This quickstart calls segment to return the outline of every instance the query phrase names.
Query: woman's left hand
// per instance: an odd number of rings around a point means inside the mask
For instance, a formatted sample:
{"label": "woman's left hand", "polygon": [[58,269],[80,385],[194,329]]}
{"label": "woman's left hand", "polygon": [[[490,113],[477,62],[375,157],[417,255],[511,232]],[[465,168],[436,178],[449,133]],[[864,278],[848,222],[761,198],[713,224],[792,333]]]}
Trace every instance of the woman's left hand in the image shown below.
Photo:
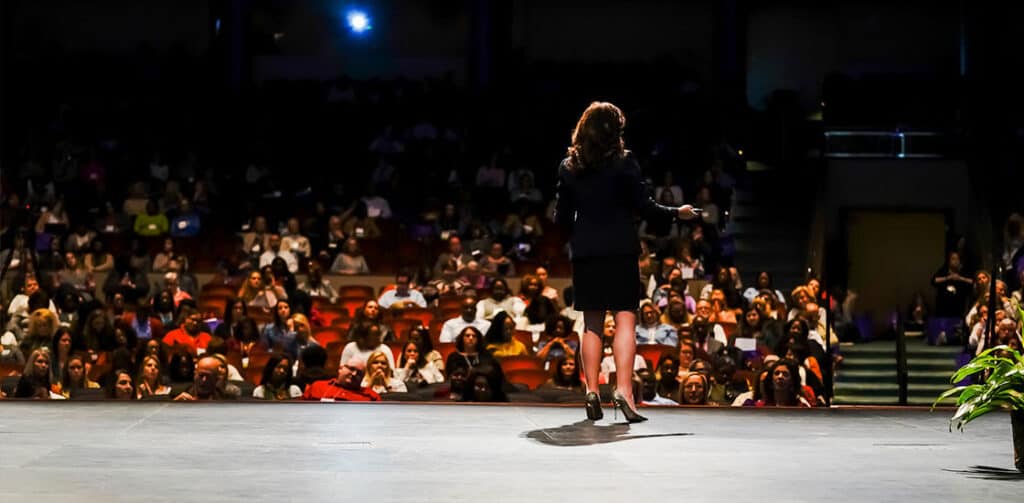
{"label": "woman's left hand", "polygon": [[695,218],[699,215],[699,210],[695,210],[693,206],[688,204],[678,207],[678,218],[683,220],[687,220]]}

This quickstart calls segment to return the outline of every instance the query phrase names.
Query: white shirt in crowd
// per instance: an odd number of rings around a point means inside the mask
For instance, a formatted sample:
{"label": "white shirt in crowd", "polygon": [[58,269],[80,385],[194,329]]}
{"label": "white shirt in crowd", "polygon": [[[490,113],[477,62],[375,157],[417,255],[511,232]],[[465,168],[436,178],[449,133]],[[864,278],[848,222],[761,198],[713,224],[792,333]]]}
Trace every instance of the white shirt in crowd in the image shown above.
{"label": "white shirt in crowd", "polygon": [[500,311],[504,311],[511,314],[512,318],[518,318],[522,316],[525,311],[526,306],[520,297],[509,295],[499,303],[492,298],[487,298],[479,301],[477,305],[477,319],[491,320]]}
{"label": "white shirt in crowd", "polygon": [[378,300],[378,304],[383,308],[387,309],[399,301],[410,301],[419,307],[427,307],[426,301],[422,294],[418,290],[408,289],[406,296],[399,296],[396,288],[383,293]]}
{"label": "white shirt in crowd", "polygon": [[[407,392],[407,388],[405,382],[400,379],[396,376],[393,376],[388,382],[386,386],[377,385],[372,387],[373,391],[379,394],[384,394],[389,392],[402,393]],[[364,377],[362,384],[363,387],[370,387],[370,385],[368,377]]]}
{"label": "white shirt in crowd", "polygon": [[[613,355],[607,355],[602,359],[600,372],[605,381],[609,381],[611,373],[616,372],[616,367]],[[634,371],[647,368],[646,360],[640,355],[636,353],[634,364]]]}
{"label": "white shirt in crowd", "polygon": [[585,327],[583,312],[574,309],[574,308],[570,306],[562,309],[560,314],[570,319],[573,323],[572,331],[581,336],[584,333]]}
{"label": "white shirt in crowd", "polygon": [[387,359],[389,364],[392,369],[396,368],[393,352],[387,345],[382,344],[376,348],[364,351],[359,349],[356,342],[349,342],[344,348],[340,360],[340,364],[347,362],[354,356],[361,358],[365,363],[373,353],[379,351],[383,352]]}
{"label": "white shirt in crowd", "polygon": [[[19,314],[27,314],[28,310],[28,304],[29,296],[22,293],[15,296],[12,300],[8,308],[8,314],[12,315]],[[55,314],[58,313],[57,309],[52,300],[50,299],[48,309]]]}
{"label": "white shirt in crowd", "polygon": [[[444,375],[433,362],[428,361],[423,367],[415,370],[421,377],[426,384],[435,384],[443,382],[446,379]],[[406,370],[404,367],[395,369],[395,378],[402,380],[403,382],[409,380],[405,374]]]}
{"label": "white shirt in crowd", "polygon": [[479,330],[481,334],[485,334],[491,325],[491,322],[481,318],[479,316],[471,322],[466,322],[461,315],[448,320],[443,324],[439,338],[439,342],[444,343],[451,343],[455,341],[459,333],[467,327],[472,326]]}
{"label": "white shirt in crowd", "polygon": [[285,260],[289,271],[294,274],[298,272],[298,261],[295,255],[290,251],[282,248],[277,252],[270,250],[265,251],[260,257],[259,266],[261,268],[271,264],[276,257],[280,257]]}

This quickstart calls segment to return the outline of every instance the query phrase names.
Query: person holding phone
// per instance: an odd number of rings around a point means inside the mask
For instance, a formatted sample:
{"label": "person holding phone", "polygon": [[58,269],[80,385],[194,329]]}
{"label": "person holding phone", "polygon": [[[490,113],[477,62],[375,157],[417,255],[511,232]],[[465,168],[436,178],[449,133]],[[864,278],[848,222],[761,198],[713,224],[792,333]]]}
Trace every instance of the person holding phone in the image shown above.
{"label": "person holding phone", "polygon": [[600,332],[607,311],[614,315],[615,329],[613,348],[617,371],[613,402],[630,423],[647,420],[636,412],[632,385],[635,344],[636,309],[643,294],[637,257],[641,252],[635,217],[693,219],[701,212],[691,206],[667,207],[656,203],[644,181],[635,157],[625,147],[622,137],[626,119],[620,109],[611,103],[593,101],[584,112],[576,125],[566,157],[559,166],[556,193],[555,221],[565,229],[569,239],[575,309],[584,312],[585,330],[580,342],[587,394],[585,402],[588,420],[603,418],[598,393],[599,373],[603,350]]}

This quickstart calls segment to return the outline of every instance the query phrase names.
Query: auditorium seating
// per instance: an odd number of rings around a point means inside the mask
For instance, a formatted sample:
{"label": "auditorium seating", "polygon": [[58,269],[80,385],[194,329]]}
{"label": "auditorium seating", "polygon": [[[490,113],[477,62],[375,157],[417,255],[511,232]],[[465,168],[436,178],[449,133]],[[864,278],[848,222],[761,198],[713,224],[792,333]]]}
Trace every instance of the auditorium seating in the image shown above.
{"label": "auditorium seating", "polygon": [[542,369],[523,368],[509,371],[504,375],[510,383],[526,385],[530,390],[535,390],[546,382],[551,377],[549,372]]}
{"label": "auditorium seating", "polygon": [[641,355],[648,363],[648,368],[654,368],[657,364],[662,354],[668,352],[674,356],[678,357],[678,352],[674,346],[655,344],[642,344],[637,346],[637,354]]}
{"label": "auditorium seating", "polygon": [[334,327],[317,329],[313,336],[319,345],[325,348],[327,348],[330,343],[335,342],[342,342],[346,341],[346,333]]}
{"label": "auditorium seating", "polygon": [[507,373],[510,371],[524,369],[544,369],[544,360],[541,359],[535,356],[525,355],[527,356],[513,356],[501,358],[499,359],[499,363],[503,371]]}

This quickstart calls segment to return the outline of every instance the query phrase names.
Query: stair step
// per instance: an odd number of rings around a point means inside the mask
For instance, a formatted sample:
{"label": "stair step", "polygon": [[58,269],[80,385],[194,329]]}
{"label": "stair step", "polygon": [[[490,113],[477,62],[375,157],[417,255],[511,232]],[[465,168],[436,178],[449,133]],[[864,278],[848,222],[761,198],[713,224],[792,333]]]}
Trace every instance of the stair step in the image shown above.
{"label": "stair step", "polygon": [[[837,381],[873,379],[879,381],[895,381],[897,378],[897,372],[894,365],[892,368],[884,369],[858,369],[854,370],[844,369],[838,372]],[[930,370],[910,369],[908,373],[908,379],[912,382],[920,381],[923,382],[929,382],[933,380],[939,380],[947,382],[954,372],[953,369],[947,370]]]}
{"label": "stair step", "polygon": [[833,399],[833,404],[840,405],[898,405],[898,397],[894,396],[885,398],[879,397],[866,397],[850,395],[841,395],[837,394]]}
{"label": "stair step", "polygon": [[[898,396],[877,397],[850,395],[841,395],[837,394],[833,399],[833,404],[840,405],[898,405]],[[908,395],[908,405],[923,406],[931,406],[934,402],[935,398],[912,397]],[[951,406],[956,404],[956,400],[952,398],[948,398],[939,403],[942,405]]]}
{"label": "stair step", "polygon": [[[897,360],[895,353],[883,353],[883,352],[853,355],[845,351],[840,351],[844,358],[843,365],[872,364],[872,365],[887,362],[895,365]],[[916,356],[912,355],[907,358],[908,366],[912,368],[918,364],[931,366],[941,364],[951,368],[955,367],[957,361],[955,357],[932,356]]]}
{"label": "stair step", "polygon": [[734,260],[748,284],[753,284],[758,271],[770,271],[778,288],[787,291],[804,281],[807,252],[807,232],[809,227],[810,199],[787,197],[794,190],[800,190],[810,183],[806,178],[796,171],[762,172],[747,172],[737,176],[737,185],[734,189],[732,203],[729,208],[729,219],[725,230],[734,243],[735,255]]}
{"label": "stair step", "polygon": [[[835,385],[837,395],[841,389],[843,392],[857,391],[871,392],[878,391],[898,391],[899,387],[897,383],[881,382],[840,382]],[[947,384],[916,384],[913,386],[908,386],[908,392],[912,391],[918,393],[935,392],[936,396],[951,387]]]}
{"label": "stair step", "polygon": [[855,346],[843,346],[841,349],[845,359],[867,357],[890,357],[895,358],[896,352],[895,348],[872,346]]}
{"label": "stair step", "polygon": [[872,379],[883,380],[896,379],[897,375],[895,368],[891,369],[885,370],[842,370],[838,373],[837,380],[854,379]]}
{"label": "stair step", "polygon": [[948,370],[932,370],[910,369],[908,375],[911,380],[918,379],[922,379],[939,378],[948,380],[956,370],[952,368]]}
{"label": "stair step", "polygon": [[[907,354],[932,354],[953,355],[954,357],[962,351],[962,348],[955,346],[932,346],[919,339],[908,339],[906,346]],[[885,350],[895,352],[896,348],[896,341],[887,340],[853,344],[843,349],[850,352],[877,350]]]}

